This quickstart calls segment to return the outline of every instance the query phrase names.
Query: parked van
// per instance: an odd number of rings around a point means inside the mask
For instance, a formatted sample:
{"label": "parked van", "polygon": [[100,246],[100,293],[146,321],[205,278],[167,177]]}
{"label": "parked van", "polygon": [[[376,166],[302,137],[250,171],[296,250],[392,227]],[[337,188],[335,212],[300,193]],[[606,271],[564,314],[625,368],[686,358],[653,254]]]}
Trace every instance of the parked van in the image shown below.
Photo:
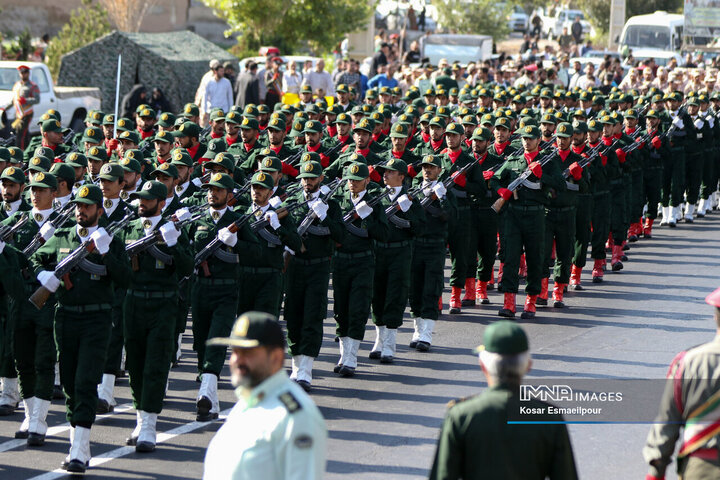
{"label": "parked van", "polygon": [[665,11],[657,11],[652,14],[642,15],[632,17],[626,22],[619,40],[618,51],[622,53],[629,49],[635,57],[653,57],[656,52],[677,52],[681,50],[684,19],[683,15],[677,14],[670,14]]}

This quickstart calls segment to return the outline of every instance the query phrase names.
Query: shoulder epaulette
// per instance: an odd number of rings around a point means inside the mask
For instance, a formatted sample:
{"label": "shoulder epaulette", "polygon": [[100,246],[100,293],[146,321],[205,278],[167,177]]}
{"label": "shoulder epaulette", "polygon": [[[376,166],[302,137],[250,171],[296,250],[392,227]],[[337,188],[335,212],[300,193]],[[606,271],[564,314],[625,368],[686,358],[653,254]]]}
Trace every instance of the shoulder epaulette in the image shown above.
{"label": "shoulder epaulette", "polygon": [[289,413],[294,413],[302,408],[300,404],[291,392],[283,392],[279,397],[279,399],[284,405],[287,409]]}

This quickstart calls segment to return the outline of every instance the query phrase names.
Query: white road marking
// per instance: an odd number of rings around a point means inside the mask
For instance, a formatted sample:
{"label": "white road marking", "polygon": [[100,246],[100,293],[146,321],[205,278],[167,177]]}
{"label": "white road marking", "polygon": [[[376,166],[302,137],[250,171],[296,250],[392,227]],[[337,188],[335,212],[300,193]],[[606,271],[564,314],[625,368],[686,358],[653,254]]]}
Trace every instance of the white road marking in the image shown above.
{"label": "white road marking", "polygon": [[[212,422],[203,422],[193,421],[157,435],[156,444],[163,443],[176,437],[193,431],[206,426]],[[122,457],[135,453],[135,446],[125,446],[110,451],[94,457],[90,461],[90,468],[96,467],[103,464]],[[51,480],[67,476],[69,473],[63,469],[57,469],[50,472],[34,477],[28,480]],[[220,412],[218,421],[224,420],[232,409],[229,408]]]}

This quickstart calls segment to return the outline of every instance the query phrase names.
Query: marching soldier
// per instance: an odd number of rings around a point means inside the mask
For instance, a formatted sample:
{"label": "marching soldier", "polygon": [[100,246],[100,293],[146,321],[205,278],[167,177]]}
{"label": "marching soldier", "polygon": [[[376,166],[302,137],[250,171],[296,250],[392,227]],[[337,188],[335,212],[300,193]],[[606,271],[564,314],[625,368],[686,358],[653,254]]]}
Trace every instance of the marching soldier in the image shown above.
{"label": "marching soldier", "polygon": [[310,391],[312,380],[312,367],[314,360],[319,354],[322,342],[323,322],[327,315],[327,296],[331,267],[331,260],[336,244],[342,244],[346,234],[339,205],[334,199],[326,197],[331,192],[323,193],[321,186],[324,180],[320,163],[313,160],[307,160],[302,163],[298,177],[304,189],[287,198],[288,204],[309,201],[306,208],[299,208],[292,211],[294,222],[300,228],[304,228],[303,221],[309,225],[302,234],[302,246],[291,258],[287,268],[284,316],[287,326],[288,349],[292,358],[292,372],[290,378],[296,381],[306,391]]}
{"label": "marching soldier", "polygon": [[197,353],[198,369],[201,385],[197,395],[197,421],[210,421],[218,417],[219,405],[217,394],[217,383],[225,358],[225,347],[206,347],[207,339],[228,336],[235,318],[238,295],[239,258],[256,257],[261,254],[260,245],[246,222],[238,228],[233,225],[241,216],[228,207],[227,203],[235,183],[229,175],[216,172],[203,187],[207,189],[207,198],[210,208],[204,216],[190,225],[188,233],[196,255],[212,242],[219,242],[223,245],[197,266],[198,272],[194,278],[191,295],[193,348]]}
{"label": "marching soldier", "polygon": [[374,250],[374,242],[385,242],[388,236],[388,223],[384,210],[377,202],[377,197],[367,190],[370,179],[370,172],[362,156],[354,154],[353,158],[355,162],[348,166],[343,178],[347,180],[347,191],[337,197],[344,216],[343,221],[347,230],[344,241],[334,253],[333,266],[334,317],[337,324],[336,334],[339,338],[340,358],[334,371],[345,377],[354,376],[357,365],[357,357],[370,311],[373,294],[373,280],[375,267]]}
{"label": "marching soldier", "polygon": [[376,241],[374,280],[373,281],[372,318],[376,332],[376,339],[370,354],[370,359],[380,359],[381,363],[392,363],[396,352],[396,342],[397,330],[402,324],[403,313],[407,304],[410,284],[410,272],[414,238],[423,232],[425,225],[425,213],[413,195],[404,185],[408,170],[408,166],[402,159],[390,158],[383,168],[383,177],[386,188],[393,191],[379,203],[385,211],[389,225],[387,239],[383,241]]}
{"label": "marching soldier", "polygon": [[[526,299],[522,315],[523,319],[535,318],[537,296],[541,291],[543,252],[543,242],[537,240],[545,236],[545,208],[550,188],[554,188],[559,193],[566,189],[557,161],[546,161],[543,165],[539,161],[548,152],[538,150],[540,139],[540,131],[538,127],[527,124],[520,133],[523,140],[524,154],[512,156],[498,170],[491,179],[491,187],[508,204],[504,212],[503,224],[505,244],[505,269],[498,290],[504,293],[504,306],[499,312],[499,316],[514,317],[516,296],[518,289],[518,271],[522,250],[526,251],[527,273]],[[507,188],[512,182],[527,170],[532,173],[514,192]]]}
{"label": "marching soldier", "polygon": [[645,216],[645,221],[643,227],[643,236],[648,239],[652,238],[652,227],[658,211],[657,207],[660,203],[661,197],[661,185],[665,160],[670,153],[666,140],[661,137],[662,132],[660,131],[661,125],[659,114],[656,110],[650,109],[645,115],[647,133],[651,140],[649,146],[649,150],[646,167],[643,170],[644,199],[648,207]]}
{"label": "marching soldier", "polygon": [[[57,292],[58,307],[55,312],[55,338],[57,343],[61,380],[66,396],[67,419],[71,425],[71,450],[62,465],[70,473],[84,473],[90,461],[90,429],[95,419],[98,398],[97,386],[100,382],[112,325],[111,309],[115,298],[115,288],[125,288],[130,274],[129,262],[122,243],[97,223],[103,214],[103,196],[99,186],[81,186],[75,199],[77,224],[74,228],[61,229],[30,257],[30,263],[38,281],[49,292]],[[58,263],[79,248],[85,248],[86,242],[93,248],[92,252],[74,269],[61,280],[52,272]]]}
{"label": "marching soldier", "polygon": [[155,449],[157,416],[161,412],[168,374],[175,350],[175,322],[178,305],[178,284],[180,279],[191,274],[193,265],[188,237],[162,215],[163,205],[167,200],[167,187],[158,181],[147,181],[138,192],[132,194],[131,199],[139,201],[138,209],[139,219],[132,221],[122,235],[122,239],[126,245],[152,234],[160,235],[162,240],[147,248],[132,255],[130,280],[123,307],[124,315],[124,336],[127,355],[126,367],[129,373],[133,404],[137,411],[137,424],[128,441],[128,445],[135,445],[137,452],[149,452]]}

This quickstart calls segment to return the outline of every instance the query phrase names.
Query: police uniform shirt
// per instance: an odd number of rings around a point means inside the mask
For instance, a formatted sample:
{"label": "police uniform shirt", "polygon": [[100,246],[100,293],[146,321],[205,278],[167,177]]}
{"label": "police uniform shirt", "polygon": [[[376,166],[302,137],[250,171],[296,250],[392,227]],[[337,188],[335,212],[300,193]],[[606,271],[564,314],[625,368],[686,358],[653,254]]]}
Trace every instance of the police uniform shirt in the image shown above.
{"label": "police uniform shirt", "polygon": [[250,391],[240,388],[235,391],[239,400],[229,414],[224,424],[209,444],[205,459],[203,480],[314,480],[323,478],[325,466],[327,431],[323,417],[309,396],[281,370]]}

